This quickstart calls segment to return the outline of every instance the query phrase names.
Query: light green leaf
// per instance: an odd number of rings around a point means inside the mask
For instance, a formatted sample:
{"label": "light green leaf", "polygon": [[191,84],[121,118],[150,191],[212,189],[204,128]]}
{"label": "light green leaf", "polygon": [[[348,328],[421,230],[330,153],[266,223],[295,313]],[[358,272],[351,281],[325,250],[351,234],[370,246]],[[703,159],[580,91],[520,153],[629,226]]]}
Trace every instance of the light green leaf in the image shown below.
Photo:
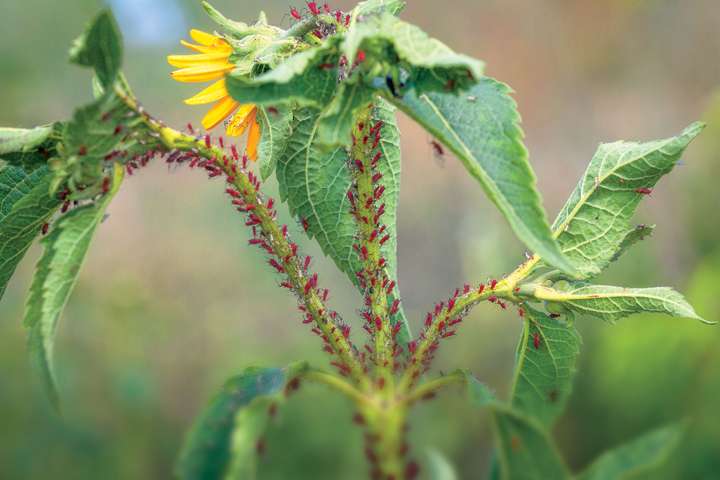
{"label": "light green leaf", "polygon": [[506,218],[520,240],[554,266],[570,274],[574,272],[572,265],[562,255],[557,244],[553,238],[536,187],[536,180],[528,161],[528,153],[522,142],[523,134],[519,127],[520,118],[514,101],[509,95],[509,87],[485,76],[480,83],[461,96],[447,94],[431,93],[418,96],[410,93],[403,99],[393,99],[394,103],[454,152],[472,176],[480,182],[487,194]]}
{"label": "light green leaf", "polygon": [[496,441],[498,448],[498,469],[502,480],[560,480],[572,478],[546,430],[534,420],[508,407],[497,404],[493,406],[492,414]]}
{"label": "light green leaf", "polygon": [[58,407],[59,401],[55,383],[53,363],[53,342],[58,321],[76,282],[90,244],[97,227],[103,219],[106,209],[121,183],[124,169],[116,166],[113,184],[109,193],[95,203],[76,208],[60,218],[48,236],[43,239],[44,252],[38,263],[26,303],[24,325],[28,330],[28,347],[32,362],[39,371],[45,387],[54,405]]}
{"label": "light green leaf", "polygon": [[284,106],[280,106],[271,111],[267,108],[259,107],[258,112],[258,119],[261,125],[262,133],[261,139],[258,149],[258,156],[260,167],[261,177],[263,181],[268,179],[274,171],[279,157],[283,155],[287,147],[288,141],[292,132],[293,110]]}
{"label": "light green leaf", "polygon": [[439,40],[430,37],[418,27],[399,19],[389,12],[369,16],[353,24],[346,35],[341,48],[350,65],[354,63],[360,50],[367,54],[362,66],[372,76],[376,64],[384,87],[385,76],[392,73],[392,69],[383,71],[382,67],[399,65],[406,69],[408,86],[413,88],[419,94],[434,91],[438,92],[447,91],[457,92],[473,85],[480,79],[483,73],[483,62],[455,52]]}
{"label": "light green leaf", "polygon": [[395,15],[399,14],[404,9],[406,2],[402,0],[367,0],[357,4],[353,12],[358,16],[379,14],[385,12]]}
{"label": "light green leaf", "polygon": [[436,450],[432,449],[427,451],[427,462],[429,473],[429,480],[457,480],[459,478],[455,469],[445,456]]}
{"label": "light green leaf", "polygon": [[618,253],[631,229],[630,220],[644,195],[636,189],[652,189],[659,180],[673,169],[687,146],[705,127],[700,123],[693,123],[678,136],[646,143],[620,142],[601,144],[581,180],[552,226],[562,252],[582,274],[582,278],[590,278],[600,273]]}
{"label": "light green leaf", "polygon": [[224,30],[233,35],[241,37],[247,34],[248,30],[248,25],[244,23],[231,20],[227,18],[210,4],[210,3],[204,0],[201,4],[210,18]]}
{"label": "light green leaf", "polygon": [[70,60],[74,63],[93,68],[103,87],[110,87],[116,79],[122,65],[123,43],[120,31],[111,11],[105,9],[89,24],[85,32],[75,40],[70,52]]}
{"label": "light green leaf", "polygon": [[[566,289],[565,282],[558,282],[556,288],[544,286],[535,286],[533,295],[536,299],[543,300],[549,303],[558,303],[574,312],[596,317],[611,322],[636,313],[651,312],[661,313],[677,317],[696,319],[706,323],[712,323],[706,321],[699,316],[681,294],[668,287],[644,288],[626,288],[614,286],[604,286],[581,283],[568,284]],[[562,283],[562,288],[558,287]]]}
{"label": "light green leaf", "polygon": [[460,370],[455,373],[464,376],[467,389],[468,399],[473,406],[480,407],[486,406],[495,403],[497,400],[493,392],[489,389],[487,385],[481,382],[467,370]]}
{"label": "light green leaf", "polygon": [[634,478],[638,475],[652,471],[664,462],[678,445],[684,433],[684,426],[676,424],[655,430],[629,442],[613,449],[603,454],[586,470],[578,476],[578,480],[604,480],[608,479],[621,480]]}
{"label": "light green leaf", "polygon": [[[348,277],[357,286],[356,272],[362,268],[353,246],[357,229],[355,220],[350,213],[350,206],[346,195],[352,183],[352,177],[347,165],[347,154],[345,148],[336,148],[329,151],[319,146],[316,140],[319,121],[318,113],[310,109],[304,109],[296,112],[285,155],[278,160],[276,175],[279,183],[281,199],[288,203],[291,214],[308,222],[308,236],[316,239],[322,249]],[[377,166],[383,177],[380,182],[386,189],[383,198],[386,205],[386,212],[382,218],[391,239],[383,246],[383,254],[387,261],[388,275],[396,279],[397,263],[397,240],[396,219],[400,180],[400,142],[394,109],[382,100],[375,110],[376,120],[384,120],[379,148],[384,153]],[[402,309],[399,316],[405,327],[398,335],[398,340],[403,343],[409,340],[409,332]]]}
{"label": "light green leaf", "polygon": [[536,419],[546,428],[550,427],[563,410],[571,391],[581,342],[579,334],[573,326],[552,318],[544,313],[525,306],[525,315],[523,331],[518,347],[511,399],[512,405],[516,410]]}
{"label": "light green leaf", "polygon": [[23,152],[31,151],[45,142],[53,130],[53,124],[35,127],[31,129],[11,128],[0,128],[0,156],[10,153]]}
{"label": "light green leaf", "polygon": [[59,207],[60,201],[56,196],[50,196],[49,191],[52,175],[46,166],[41,166],[31,170],[27,170],[19,166],[6,166],[0,170],[0,298],[2,298],[8,283],[19,263],[36,237],[40,234],[42,227]]}
{"label": "light green leaf", "polygon": [[284,401],[284,393],[288,383],[308,368],[306,364],[296,364],[284,369],[250,367],[228,381],[196,420],[186,439],[176,469],[176,474],[184,480],[254,479],[257,467],[257,446],[270,418],[269,407],[273,404],[278,404]]}

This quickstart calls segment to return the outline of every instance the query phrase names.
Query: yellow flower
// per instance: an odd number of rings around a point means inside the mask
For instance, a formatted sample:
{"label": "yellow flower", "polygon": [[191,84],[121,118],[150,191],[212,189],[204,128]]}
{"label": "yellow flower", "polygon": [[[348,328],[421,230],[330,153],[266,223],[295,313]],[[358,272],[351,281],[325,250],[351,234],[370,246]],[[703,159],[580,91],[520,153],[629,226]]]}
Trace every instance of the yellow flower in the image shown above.
{"label": "yellow flower", "polygon": [[198,53],[189,55],[171,55],[167,57],[168,64],[180,68],[170,74],[178,82],[192,83],[216,80],[209,86],[184,102],[190,105],[197,105],[215,103],[203,118],[201,123],[204,129],[210,130],[232,115],[226,129],[228,136],[240,136],[248,129],[247,154],[252,161],[257,160],[257,152],[261,134],[261,129],[256,117],[257,109],[255,104],[241,104],[233,99],[227,92],[225,84],[225,75],[236,67],[228,60],[233,50],[224,39],[205,32],[193,29],[189,32],[191,37],[197,44],[184,41],[180,44]]}

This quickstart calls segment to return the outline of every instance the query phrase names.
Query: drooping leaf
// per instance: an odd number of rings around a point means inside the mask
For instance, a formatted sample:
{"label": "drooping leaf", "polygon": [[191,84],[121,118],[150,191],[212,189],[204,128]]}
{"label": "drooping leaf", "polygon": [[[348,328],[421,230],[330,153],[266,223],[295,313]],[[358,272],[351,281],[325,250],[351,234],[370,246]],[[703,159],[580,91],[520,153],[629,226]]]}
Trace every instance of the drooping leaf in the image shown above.
{"label": "drooping leaf", "polygon": [[321,114],[318,129],[317,142],[322,145],[349,145],[351,141],[351,133],[357,114],[373,102],[374,95],[371,89],[360,83],[353,84],[342,84],[333,100]]}
{"label": "drooping leaf", "polygon": [[677,163],[688,144],[700,133],[704,126],[700,123],[693,123],[678,136],[646,143],[624,142],[601,144],[581,180],[552,226],[562,252],[582,274],[582,278],[590,278],[600,273],[618,253],[631,229],[630,220],[644,194],[653,188],[661,177],[669,173]]}
{"label": "drooping leaf", "polygon": [[249,480],[254,478],[257,465],[257,446],[270,418],[270,405],[284,402],[284,393],[289,383],[308,367],[304,364],[296,364],[284,369],[276,368],[248,368],[238,375],[228,380],[221,390],[197,418],[185,441],[176,469],[177,475],[184,480],[203,480],[238,479]]}
{"label": "drooping leaf", "polygon": [[473,406],[480,407],[486,406],[495,403],[497,400],[495,396],[488,386],[480,381],[467,370],[459,370],[456,374],[460,374],[464,376],[469,401]]}
{"label": "drooping leaf", "polygon": [[684,432],[684,425],[675,424],[655,430],[629,442],[613,449],[603,454],[578,476],[578,480],[604,480],[608,479],[621,480],[635,478],[639,475],[652,470],[662,464],[679,444]]}
{"label": "drooping leaf", "polygon": [[499,478],[503,480],[544,480],[551,479],[556,480],[571,479],[570,474],[546,430],[534,420],[508,407],[496,403],[493,407],[492,417],[495,429],[496,444],[498,449],[497,459],[498,463]]}
{"label": "drooping leaf", "polygon": [[285,106],[279,106],[272,109],[260,107],[258,109],[258,118],[263,132],[258,149],[258,159],[260,166],[261,178],[266,181],[275,170],[278,158],[284,155],[292,130],[293,110]]}
{"label": "drooping leaf", "polygon": [[326,65],[337,65],[338,59],[336,41],[329,41],[325,44],[303,51],[292,56],[268,72],[251,79],[245,73],[231,72],[226,78],[226,87],[230,95],[239,102],[263,105],[279,105],[293,103],[299,106],[310,106],[321,109],[329,102],[337,88],[337,72],[335,68],[327,68]]}
{"label": "drooping leaf", "polygon": [[85,32],[75,40],[70,52],[70,60],[77,64],[93,68],[102,86],[106,89],[113,84],[121,68],[123,51],[123,43],[120,31],[111,11],[105,9],[89,24]]}
{"label": "drooping leaf", "polygon": [[[342,52],[347,59],[349,64],[353,64],[361,50],[365,53],[364,68],[367,61],[367,71],[373,73],[373,65],[400,65],[406,72],[407,79],[403,80],[399,75],[394,76],[399,80],[403,81],[419,95],[428,92],[456,91],[465,89],[475,84],[483,75],[483,62],[455,52],[439,40],[432,38],[419,27],[399,19],[390,12],[383,12],[375,15],[370,15],[353,25],[345,36],[342,46]],[[380,85],[385,89],[385,76],[393,73],[391,69],[383,72]]]}
{"label": "drooping leaf", "polygon": [[551,303],[558,303],[572,311],[612,322],[636,313],[651,312],[661,313],[677,317],[696,319],[706,323],[713,323],[706,321],[699,316],[681,294],[670,288],[665,287],[647,288],[627,288],[612,286],[593,285],[578,282],[564,285],[562,289],[544,286],[536,286],[534,290],[535,298]]}
{"label": "drooping leaf", "polygon": [[652,235],[655,228],[654,224],[650,226],[646,225],[638,225],[635,227],[628,231],[620,243],[614,256],[610,259],[611,263],[617,260],[628,250],[634,245],[639,242]]}
{"label": "drooping leaf", "polygon": [[31,129],[11,128],[0,128],[0,157],[4,157],[6,153],[19,153],[31,151],[43,143],[53,131],[53,125],[43,125]]}
{"label": "drooping leaf", "polygon": [[445,456],[436,450],[432,449],[427,452],[427,462],[429,478],[431,480],[456,480],[459,478],[455,469]]}
{"label": "drooping leaf", "polygon": [[[316,143],[317,130],[320,119],[316,110],[303,109],[296,112],[285,155],[278,160],[276,175],[279,183],[281,199],[287,203],[293,215],[308,222],[308,236],[316,239],[325,254],[357,285],[356,272],[362,268],[359,259],[353,248],[358,226],[350,213],[350,205],[346,195],[352,183],[352,177],[347,165],[348,160],[345,148],[337,148],[327,151]],[[400,180],[400,142],[394,109],[386,102],[380,101],[375,110],[376,120],[383,120],[380,148],[383,153],[377,167],[383,176],[379,183],[386,187],[383,198],[387,211],[382,218],[391,239],[383,246],[383,254],[387,261],[388,276],[396,279],[397,263],[397,236],[396,219]],[[398,335],[398,340],[404,343],[410,339],[404,314],[401,309],[400,318],[405,326]]]}
{"label": "drooping leaf", "polygon": [[43,225],[59,207],[60,201],[57,197],[49,195],[50,183],[53,176],[46,166],[41,166],[31,170],[27,170],[22,167],[9,165],[0,170],[0,299],[2,298],[8,283],[19,263],[36,237],[39,236]]}
{"label": "drooping leaf", "polygon": [[555,267],[572,274],[575,270],[562,255],[557,244],[553,238],[541,204],[540,196],[535,187],[535,177],[528,162],[528,154],[522,140],[523,134],[519,127],[519,117],[514,100],[509,96],[509,87],[485,76],[477,85],[461,96],[438,93],[431,93],[418,96],[410,92],[402,99],[392,99],[394,103],[456,154],[471,175],[479,181],[487,194],[505,217],[521,241]]}
{"label": "drooping leaf", "polygon": [[62,216],[56,223],[49,235],[43,239],[44,252],[37,265],[26,304],[24,324],[28,331],[28,347],[32,363],[38,370],[50,398],[55,406],[59,405],[55,381],[53,362],[53,343],[58,321],[76,282],[91,241],[98,226],[104,217],[106,209],[121,184],[123,173],[122,167],[116,166],[111,189],[105,196],[94,203],[79,207]]}
{"label": "drooping leaf", "polygon": [[549,428],[563,410],[571,391],[581,341],[578,333],[574,327],[556,319],[550,317],[544,313],[525,306],[525,316],[522,335],[518,347],[511,401],[514,409],[538,420],[545,428]]}

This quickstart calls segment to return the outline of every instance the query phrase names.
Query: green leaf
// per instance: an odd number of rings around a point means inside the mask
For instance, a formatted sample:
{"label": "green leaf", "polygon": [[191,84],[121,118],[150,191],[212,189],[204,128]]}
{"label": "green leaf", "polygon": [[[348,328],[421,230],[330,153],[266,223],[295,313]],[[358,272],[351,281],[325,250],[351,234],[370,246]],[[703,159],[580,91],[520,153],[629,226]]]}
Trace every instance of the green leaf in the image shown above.
{"label": "green leaf", "polygon": [[[360,50],[367,55],[361,67],[372,77],[379,77],[384,90],[386,75],[393,74],[394,70],[386,67],[400,65],[407,71],[407,85],[415,90],[417,95],[432,91],[450,91],[455,92],[469,87],[477,82],[483,74],[483,62],[455,52],[439,40],[430,37],[418,27],[399,19],[388,11],[375,15],[370,15],[352,25],[346,34],[342,46],[342,51],[350,65],[354,63]],[[400,75],[392,75],[398,79]]]}
{"label": "green leaf", "polygon": [[231,72],[226,78],[226,87],[230,95],[237,101],[243,103],[252,103],[260,105],[279,105],[291,103],[301,106],[310,106],[321,109],[330,101],[337,88],[337,74],[336,69],[323,68],[323,65],[337,65],[338,59],[336,41],[329,40],[322,45],[303,51],[292,56],[267,73],[251,78],[241,71]]}
{"label": "green leaf", "polygon": [[573,326],[552,318],[544,313],[525,306],[525,316],[522,336],[518,346],[512,393],[512,405],[516,410],[537,420],[546,428],[550,427],[563,410],[572,389],[572,383],[576,369],[576,363],[581,342],[579,334]]}
{"label": "green leaf", "polygon": [[648,433],[632,441],[615,448],[603,454],[586,470],[578,476],[578,480],[603,480],[608,479],[619,480],[635,478],[639,475],[653,470],[662,464],[679,444],[684,433],[684,425],[674,424]]}
{"label": "green leaf", "polygon": [[493,408],[493,419],[496,442],[498,449],[498,466],[501,480],[562,480],[571,478],[569,473],[547,432],[541,425],[534,420],[506,406],[495,404]]}
{"label": "green leaf", "polygon": [[357,4],[354,11],[358,16],[379,14],[385,12],[395,15],[399,14],[403,10],[406,5],[406,2],[402,0],[367,0]]}
{"label": "green leaf", "polygon": [[124,172],[121,166],[116,166],[113,184],[109,193],[95,203],[76,208],[60,218],[48,236],[43,239],[44,252],[37,265],[26,304],[24,324],[28,331],[28,347],[32,362],[40,373],[44,385],[53,404],[58,408],[59,400],[55,384],[53,361],[53,343],[58,321],[77,280],[79,272],[97,227],[103,219],[106,208],[119,188]]}
{"label": "green leaf", "polygon": [[261,124],[262,134],[260,143],[258,147],[258,156],[262,181],[267,180],[275,170],[278,159],[284,154],[292,131],[293,112],[289,107],[280,106],[271,111],[266,108],[258,107],[258,119]]}
{"label": "green leaf", "polygon": [[480,182],[489,197],[505,217],[521,241],[551,264],[570,274],[574,272],[572,265],[562,255],[557,244],[553,238],[535,186],[535,177],[528,161],[528,154],[522,140],[523,134],[519,127],[519,117],[514,100],[509,96],[509,87],[485,76],[480,83],[461,96],[435,93],[421,95],[407,94],[404,99],[393,99],[394,103],[455,153],[472,176]]}
{"label": "green leaf", "polygon": [[210,4],[210,3],[204,0],[201,4],[210,18],[224,30],[233,35],[241,37],[247,34],[248,30],[248,25],[244,23],[231,20],[227,18]]}
{"label": "green leaf", "polygon": [[700,123],[693,123],[678,136],[646,143],[620,142],[601,144],[581,180],[552,226],[562,252],[582,274],[582,278],[590,278],[600,273],[625,246],[623,242],[631,231],[630,220],[643,196],[637,189],[652,189],[661,178],[673,169],[687,146],[705,127]]}
{"label": "green leaf", "polygon": [[270,418],[269,409],[271,404],[277,404],[284,401],[284,393],[288,383],[308,368],[306,364],[296,364],[284,369],[250,367],[228,381],[196,420],[184,444],[176,469],[177,475],[184,480],[247,479],[255,478],[257,463],[257,446]]}
{"label": "green leaf", "polygon": [[562,284],[563,288],[556,288],[544,286],[535,286],[534,291],[535,298],[551,303],[558,303],[571,311],[599,318],[611,322],[636,313],[651,312],[661,313],[677,317],[696,319],[706,323],[713,323],[703,320],[681,294],[668,287],[644,288],[626,288],[614,286],[604,286],[581,283],[568,284],[566,289],[565,282],[557,282],[555,286]]}
{"label": "green leaf", "polygon": [[344,145],[349,146],[351,142],[351,133],[357,114],[373,102],[374,94],[371,89],[362,84],[357,83],[353,84],[341,84],[337,93],[329,105],[321,114],[318,129],[317,142],[322,145],[329,146]]}
{"label": "green leaf", "polygon": [[123,43],[120,31],[110,10],[104,10],[89,24],[85,32],[75,40],[70,52],[70,60],[74,63],[93,68],[102,86],[107,88],[113,84],[121,68],[123,51]]}
{"label": "green leaf", "polygon": [[[292,131],[284,156],[278,159],[276,174],[279,183],[281,199],[288,204],[291,214],[308,222],[308,236],[316,239],[322,249],[348,277],[357,286],[356,272],[362,268],[353,246],[357,229],[355,220],[350,213],[350,206],[346,195],[352,183],[352,177],[347,165],[348,161],[346,149],[342,148],[327,150],[319,146],[316,137],[320,119],[316,110],[302,109],[295,113]],[[383,254],[387,261],[388,276],[395,279],[397,274],[397,240],[396,219],[400,180],[400,140],[394,110],[388,103],[381,100],[375,110],[376,120],[383,120],[382,139],[380,145],[383,155],[377,167],[384,176],[380,182],[386,189],[383,197],[386,205],[386,212],[383,217],[390,239],[383,247]],[[409,331],[402,309],[399,316],[405,327],[398,335],[398,340],[403,343],[409,340]]]}
{"label": "green leaf", "polygon": [[432,449],[427,451],[427,462],[429,473],[429,480],[456,480],[459,478],[455,469],[445,456],[436,450]]}
{"label": "green leaf", "polygon": [[8,153],[25,152],[31,151],[46,141],[49,136],[53,131],[53,124],[36,127],[31,129],[11,128],[0,128],[0,158]]}
{"label": "green leaf", "polygon": [[19,263],[36,237],[40,234],[42,227],[59,207],[60,201],[57,197],[49,195],[50,184],[53,177],[46,166],[41,166],[30,171],[18,166],[6,166],[0,170],[0,298],[2,298],[8,283]]}
{"label": "green leaf", "polygon": [[464,376],[467,389],[468,398],[472,406],[481,407],[493,404],[497,401],[496,397],[486,384],[481,382],[467,370],[460,370],[456,373]]}
{"label": "green leaf", "polygon": [[639,242],[652,235],[654,231],[655,227],[654,225],[650,226],[646,225],[638,225],[635,227],[628,231],[620,243],[615,254],[610,260],[611,262],[615,261],[634,245]]}

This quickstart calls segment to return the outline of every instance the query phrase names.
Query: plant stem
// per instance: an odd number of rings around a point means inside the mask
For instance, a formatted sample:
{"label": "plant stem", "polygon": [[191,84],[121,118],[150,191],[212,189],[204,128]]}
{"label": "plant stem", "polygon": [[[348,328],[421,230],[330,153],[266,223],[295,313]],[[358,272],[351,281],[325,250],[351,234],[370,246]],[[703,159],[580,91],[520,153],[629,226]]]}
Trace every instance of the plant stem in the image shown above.
{"label": "plant stem", "polygon": [[227,162],[225,151],[215,146],[207,146],[203,141],[168,127],[153,118],[144,111],[133,97],[127,95],[120,87],[116,87],[116,93],[130,109],[141,115],[149,129],[154,132],[165,147],[169,150],[176,150],[192,152],[212,162],[225,173],[230,184],[242,195],[243,199],[260,221],[257,225],[279,258],[284,259],[283,267],[292,285],[294,292],[302,303],[315,324],[326,338],[334,353],[348,369],[353,380],[364,388],[368,388],[368,380],[350,342],[335,325],[316,289],[305,289],[308,280],[303,273],[298,257],[294,255],[288,238],[282,231],[272,212],[266,205],[261,195],[245,171],[233,168],[234,164]]}
{"label": "plant stem", "polygon": [[464,375],[460,372],[457,372],[428,381],[412,389],[409,394],[405,396],[402,400],[405,405],[410,406],[416,402],[426,398],[449,386],[465,384],[466,380]]}

